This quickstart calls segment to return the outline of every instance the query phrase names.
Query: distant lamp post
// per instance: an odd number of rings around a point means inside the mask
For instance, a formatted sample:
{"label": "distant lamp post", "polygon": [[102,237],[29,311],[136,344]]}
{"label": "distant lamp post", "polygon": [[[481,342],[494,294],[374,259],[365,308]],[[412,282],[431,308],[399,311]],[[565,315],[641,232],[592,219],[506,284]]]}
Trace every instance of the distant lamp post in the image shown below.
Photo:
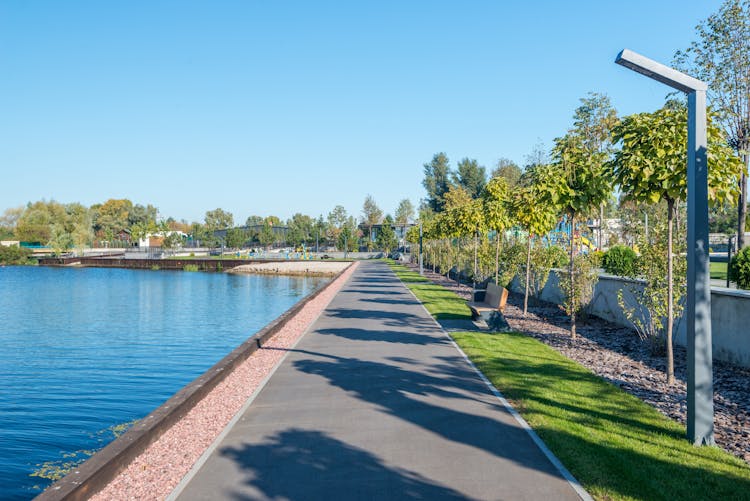
{"label": "distant lamp post", "polygon": [[713,413],[713,397],[711,310],[708,232],[708,187],[707,164],[706,83],[624,48],[614,62],[687,94],[688,100],[687,191],[687,267],[687,343],[688,347],[687,416],[687,438],[695,445],[714,445]]}
{"label": "distant lamp post", "polygon": [[419,269],[420,275],[423,275],[423,228],[421,219],[420,218],[419,227]]}

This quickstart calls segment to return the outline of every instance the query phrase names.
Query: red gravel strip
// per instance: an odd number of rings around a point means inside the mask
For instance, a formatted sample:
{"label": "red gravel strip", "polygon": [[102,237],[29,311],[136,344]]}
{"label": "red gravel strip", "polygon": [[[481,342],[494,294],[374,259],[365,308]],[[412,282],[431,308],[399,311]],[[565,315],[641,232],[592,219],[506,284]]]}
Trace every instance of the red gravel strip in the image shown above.
{"label": "red gravel strip", "polygon": [[153,443],[122,472],[101,491],[91,498],[97,501],[136,500],[152,500],[163,499],[168,496],[256,390],[261,383],[325,308],[351,275],[357,265],[356,261],[324,291],[304,306],[283,328],[220,383],[185,416]]}

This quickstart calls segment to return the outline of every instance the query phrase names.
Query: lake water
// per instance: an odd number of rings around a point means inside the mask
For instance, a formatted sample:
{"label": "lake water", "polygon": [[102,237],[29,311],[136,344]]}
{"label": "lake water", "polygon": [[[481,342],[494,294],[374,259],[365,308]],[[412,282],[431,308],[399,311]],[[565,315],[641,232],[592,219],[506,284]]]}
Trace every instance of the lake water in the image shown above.
{"label": "lake water", "polygon": [[51,482],[31,474],[47,466],[54,470],[68,462],[88,457],[89,450],[101,448],[114,437],[113,427],[142,418],[244,341],[317,287],[324,279],[206,273],[87,268],[0,267],[0,499],[30,499]]}

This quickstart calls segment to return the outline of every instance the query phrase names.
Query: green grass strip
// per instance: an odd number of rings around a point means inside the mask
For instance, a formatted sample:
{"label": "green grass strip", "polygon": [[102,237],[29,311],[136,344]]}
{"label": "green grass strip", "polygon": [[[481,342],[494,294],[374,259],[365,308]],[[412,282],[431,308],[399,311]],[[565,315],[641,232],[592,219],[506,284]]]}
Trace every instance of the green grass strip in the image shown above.
{"label": "green grass strip", "polygon": [[[686,439],[685,427],[665,417],[649,405],[611,384],[537,340],[521,334],[462,332],[451,335],[476,365],[516,408],[553,452],[595,499],[750,499],[750,466],[717,447],[694,447]],[[443,294],[438,302],[433,299],[437,292],[425,287],[420,276],[401,267],[393,268],[420,300],[431,301],[433,315],[450,314],[457,307]],[[450,305],[450,310],[440,311],[440,305]]]}
{"label": "green grass strip", "polygon": [[727,270],[728,266],[727,263],[717,262],[710,262],[710,279],[717,279],[726,280],[727,276]]}
{"label": "green grass strip", "polygon": [[465,301],[449,290],[439,285],[433,283],[421,276],[417,273],[410,271],[402,265],[398,265],[391,263],[391,268],[406,286],[410,288],[433,316],[438,319],[471,319],[471,312],[467,306]]}

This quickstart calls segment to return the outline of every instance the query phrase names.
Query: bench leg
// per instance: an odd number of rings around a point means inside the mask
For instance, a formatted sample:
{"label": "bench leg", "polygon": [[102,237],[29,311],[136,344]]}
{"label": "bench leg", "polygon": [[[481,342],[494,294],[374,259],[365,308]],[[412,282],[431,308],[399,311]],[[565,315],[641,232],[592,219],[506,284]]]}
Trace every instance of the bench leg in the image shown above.
{"label": "bench leg", "polygon": [[506,332],[511,330],[506,320],[501,312],[496,310],[491,311],[481,312],[481,317],[486,323],[490,331],[501,332]]}

